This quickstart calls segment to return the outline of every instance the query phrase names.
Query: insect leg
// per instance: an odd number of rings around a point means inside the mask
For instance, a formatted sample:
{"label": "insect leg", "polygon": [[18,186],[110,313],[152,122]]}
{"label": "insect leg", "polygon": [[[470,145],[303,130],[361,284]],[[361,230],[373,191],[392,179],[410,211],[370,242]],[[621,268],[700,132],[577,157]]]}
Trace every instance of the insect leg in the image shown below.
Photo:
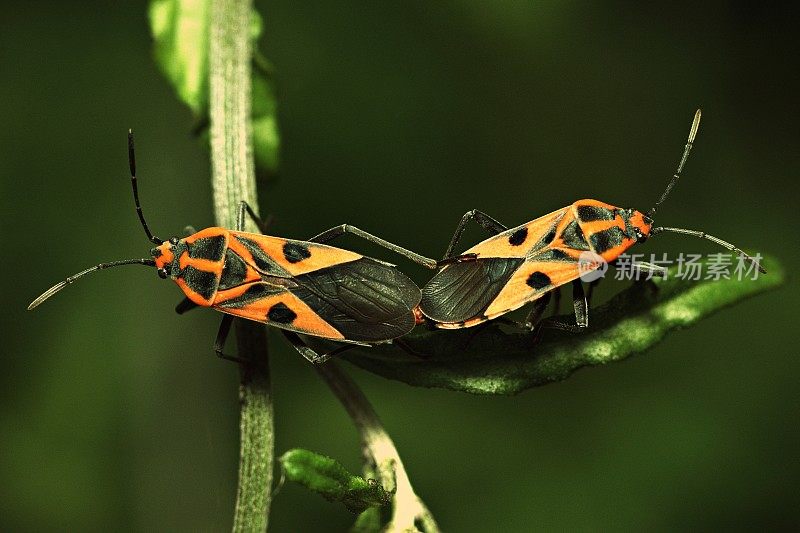
{"label": "insect leg", "polygon": [[245,225],[245,213],[247,213],[259,229],[260,233],[266,233],[266,231],[271,222],[271,217],[269,217],[265,220],[259,217],[246,201],[242,201],[241,200],[237,217],[236,231],[244,231]]}
{"label": "insect leg", "polygon": [[413,348],[405,341],[399,338],[397,338],[392,340],[392,344],[396,346],[405,352],[413,357],[421,359],[429,359],[431,356],[427,354],[420,353]]}
{"label": "insect leg", "polygon": [[496,235],[508,229],[507,227],[492,217],[478,210],[473,209],[464,214],[461,220],[458,224],[445,253],[443,259],[448,259],[454,256],[454,250],[461,238],[467,224],[470,220],[474,220],[492,235]]}
{"label": "insect leg", "polygon": [[588,324],[588,303],[580,280],[575,280],[572,282],[573,292],[573,305],[576,321],[575,325],[550,318],[539,321],[542,327],[577,333],[586,331]]}
{"label": "insect leg", "polygon": [[589,283],[589,287],[588,291],[586,295],[587,307],[590,305],[593,294],[595,288],[600,282],[602,278],[597,278],[599,279],[594,280]]}
{"label": "insect leg", "polygon": [[199,306],[187,297],[182,300],[176,305],[175,310],[177,314],[183,314]]}
{"label": "insect leg", "polygon": [[307,360],[313,364],[319,364],[323,363],[333,356],[358,346],[357,344],[345,344],[329,352],[323,354],[319,354],[307,345],[296,333],[285,330],[280,330],[283,334],[296,350]]}
{"label": "insect leg", "polygon": [[577,325],[559,321],[549,318],[543,319],[540,323],[541,327],[545,328],[554,329],[565,331],[573,333],[581,333],[585,332],[587,328],[583,327]]}
{"label": "insect leg", "polygon": [[530,311],[526,316],[522,327],[533,331],[541,321],[543,315],[551,299],[552,291],[544,293],[546,294],[532,302]]}
{"label": "insect leg", "polygon": [[556,315],[558,314],[560,309],[561,295],[561,287],[556,287],[551,291],[553,294],[553,314]]}
{"label": "insect leg", "polygon": [[516,321],[505,316],[496,317],[490,322],[486,322],[478,326],[485,325],[494,322],[508,324],[526,330],[535,330],[542,320],[542,317],[551,299],[553,291],[548,291],[539,298],[532,302],[530,309],[523,322]]}
{"label": "insect leg", "polygon": [[346,224],[343,224],[329,229],[309,239],[308,242],[314,242],[323,244],[343,235],[349,233],[390,250],[426,268],[434,269],[438,266],[436,261],[401,247],[364,231],[354,226]]}
{"label": "insect leg", "polygon": [[576,321],[576,325],[580,328],[585,328],[589,326],[588,307],[588,302],[580,279],[572,280],[573,296],[573,304]]}
{"label": "insect leg", "polygon": [[234,318],[232,315],[224,315],[221,321],[217,336],[214,343],[214,351],[219,358],[234,362],[241,364],[245,364],[250,363],[246,360],[235,356],[230,356],[223,353],[225,342],[229,334]]}
{"label": "insect leg", "polygon": [[461,345],[461,350],[466,351],[472,343],[474,339],[480,335],[482,331],[486,330],[494,322],[501,322],[523,328],[526,326],[514,320],[503,317],[500,317],[492,321],[485,321],[471,328],[470,329],[470,333]]}

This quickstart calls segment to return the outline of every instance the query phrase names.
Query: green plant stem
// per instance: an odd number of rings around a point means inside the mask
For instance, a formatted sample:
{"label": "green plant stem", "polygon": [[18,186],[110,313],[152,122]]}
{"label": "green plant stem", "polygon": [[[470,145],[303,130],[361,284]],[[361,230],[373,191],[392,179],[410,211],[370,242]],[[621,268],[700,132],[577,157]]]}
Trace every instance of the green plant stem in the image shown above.
{"label": "green plant stem", "polygon": [[341,370],[336,361],[330,360],[326,363],[315,365],[315,368],[343,405],[352,419],[361,436],[363,453],[366,459],[373,464],[386,491],[394,492],[392,519],[384,530],[390,532],[418,531],[416,525],[421,526],[423,531],[430,533],[440,531],[431,513],[414,491],[395,446],[366,397],[351,378]]}
{"label": "green plant stem", "polygon": [[[218,226],[235,228],[239,201],[246,201],[256,210],[258,206],[253,157],[251,114],[251,60],[250,21],[252,10],[252,0],[212,0],[211,11],[209,62],[210,126],[210,142],[215,216]],[[263,326],[250,322],[238,321],[236,331],[238,355],[249,362],[241,365],[240,394],[240,458],[238,486],[233,525],[233,532],[262,532],[267,530],[274,455],[274,432],[271,391],[266,336]]]}

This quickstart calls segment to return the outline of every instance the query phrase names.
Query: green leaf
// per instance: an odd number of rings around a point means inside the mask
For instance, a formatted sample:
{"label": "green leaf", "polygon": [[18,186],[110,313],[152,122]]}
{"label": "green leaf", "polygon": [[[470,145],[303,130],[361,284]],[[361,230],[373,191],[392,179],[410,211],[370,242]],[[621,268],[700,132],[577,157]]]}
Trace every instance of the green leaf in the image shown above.
{"label": "green leaf", "polygon": [[[330,501],[337,501],[343,503],[348,510],[354,513],[360,513],[371,507],[378,507],[383,506],[391,502],[392,494],[386,491],[377,480],[364,478],[350,473],[342,465],[332,458],[303,449],[293,449],[285,453],[279,460],[286,479],[299,483],[311,490],[320,494]],[[357,524],[362,523],[360,518]]]}
{"label": "green leaf", "polygon": [[[198,121],[197,131],[204,136],[207,134],[209,92],[208,67],[210,0],[151,0],[149,11],[150,26],[154,41],[154,52],[156,61],[163,74],[176,91],[178,98],[191,109]],[[254,153],[257,170],[267,173],[274,172],[278,166],[280,141],[277,125],[277,106],[270,65],[256,52],[253,59],[252,102]],[[254,10],[252,19],[251,36],[255,44],[262,29],[262,18]]]}
{"label": "green leaf", "polygon": [[357,518],[354,524],[350,529],[350,533],[378,533],[382,528],[382,524],[380,510],[376,507],[370,507],[361,513]]}
{"label": "green leaf", "polygon": [[[363,369],[416,386],[435,387],[480,394],[514,394],[529,388],[565,379],[577,369],[621,360],[644,351],[656,344],[670,331],[689,326],[725,307],[757,294],[780,286],[784,280],[784,270],[776,259],[767,257],[762,263],[769,273],[754,280],[731,279],[692,281],[677,278],[675,270],[670,270],[667,279],[635,284],[590,313],[590,327],[586,333],[578,334],[543,328],[540,338],[517,327],[491,323],[482,329],[431,331],[419,328],[404,338],[415,351],[431,357],[425,359],[412,358],[393,346],[349,350],[341,355]],[[574,321],[574,316],[562,316],[561,321]]]}
{"label": "green leaf", "polygon": [[206,112],[208,105],[208,60],[210,0],[153,0],[150,5],[149,16],[151,29],[155,44],[154,50],[157,63],[165,76],[175,89],[179,97],[198,116]]}

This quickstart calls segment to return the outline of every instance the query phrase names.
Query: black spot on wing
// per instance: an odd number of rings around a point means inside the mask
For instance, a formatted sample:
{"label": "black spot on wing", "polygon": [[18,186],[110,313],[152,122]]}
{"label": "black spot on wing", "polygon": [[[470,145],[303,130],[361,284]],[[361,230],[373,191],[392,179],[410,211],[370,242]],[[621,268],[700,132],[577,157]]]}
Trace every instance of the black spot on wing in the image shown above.
{"label": "black spot on wing", "polygon": [[546,274],[539,271],[531,273],[526,282],[527,285],[536,290],[542,289],[550,285],[551,281],[550,277]]}
{"label": "black spot on wing", "polygon": [[307,245],[301,242],[291,241],[287,241],[283,247],[283,253],[286,260],[290,263],[297,263],[310,257],[311,253]]}
{"label": "black spot on wing", "polygon": [[190,258],[204,259],[212,261],[218,261],[222,259],[226,248],[226,240],[224,236],[220,235],[219,236],[205,237],[198,239],[191,243],[187,242],[188,252]]}
{"label": "black spot on wing", "polygon": [[593,248],[596,253],[602,253],[623,243],[625,235],[622,229],[616,226],[613,226],[609,228],[592,234],[590,238]]}
{"label": "black spot on wing", "polygon": [[584,222],[588,222],[602,220],[612,220],[616,217],[612,210],[603,207],[587,205],[579,205],[577,208],[577,214],[579,219]]}
{"label": "black spot on wing", "polygon": [[553,224],[549,231],[545,234],[539,242],[536,247],[545,246],[550,244],[555,239],[556,233],[556,224]]}
{"label": "black spot on wing", "polygon": [[410,279],[393,267],[365,257],[354,261],[338,264],[295,277],[298,286],[290,289],[292,293],[303,301],[322,318],[340,332],[347,340],[373,342],[389,340],[401,336],[414,328],[415,318],[412,311],[420,301],[420,290]]}
{"label": "black spot on wing", "polygon": [[261,272],[274,276],[287,277],[291,277],[289,273],[272,259],[254,240],[236,234],[235,237],[248,251],[252,255],[254,263],[254,267]]}
{"label": "black spot on wing", "polygon": [[450,264],[438,272],[423,288],[420,307],[424,314],[435,321],[449,323],[466,321],[482,315],[484,311],[500,292],[514,273],[525,260],[520,258],[479,258],[474,261]]}
{"label": "black spot on wing", "polygon": [[189,265],[181,271],[180,276],[191,289],[205,299],[210,300],[216,292],[218,284],[217,276],[214,273],[201,270]]}
{"label": "black spot on wing", "polygon": [[552,222],[549,228],[541,237],[538,241],[531,246],[530,250],[537,250],[547,246],[551,244],[555,240],[557,233],[557,228],[559,224],[563,219],[565,213],[562,213],[555,218]]}
{"label": "black spot on wing", "polygon": [[238,286],[244,282],[247,272],[247,268],[245,262],[235,253],[228,248],[225,255],[225,261],[219,284],[219,289],[223,290]]}
{"label": "black spot on wing", "polygon": [[286,304],[279,302],[270,308],[267,314],[267,319],[272,322],[283,324],[290,324],[297,318],[297,314],[289,308]]}
{"label": "black spot on wing", "polygon": [[528,231],[527,227],[522,227],[511,234],[508,239],[509,244],[513,246],[518,246],[524,243],[528,235]]}
{"label": "black spot on wing", "polygon": [[577,221],[575,219],[566,226],[562,232],[561,237],[565,245],[570,248],[580,250],[584,250],[588,251],[590,248]]}

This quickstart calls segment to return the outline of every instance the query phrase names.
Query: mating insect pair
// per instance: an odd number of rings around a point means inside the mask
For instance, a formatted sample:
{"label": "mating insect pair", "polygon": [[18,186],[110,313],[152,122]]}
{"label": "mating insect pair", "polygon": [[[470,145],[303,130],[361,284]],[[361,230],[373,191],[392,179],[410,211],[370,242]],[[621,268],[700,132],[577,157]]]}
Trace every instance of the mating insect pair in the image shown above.
{"label": "mating insect pair", "polygon": [[[587,269],[580,256],[588,252],[611,263],[631,246],[661,232],[674,232],[705,238],[736,252],[763,269],[742,251],[725,241],[698,231],[653,226],[652,216],[677,182],[696,136],[701,111],[697,111],[677,170],[661,198],[647,214],[631,209],[623,209],[595,200],[582,200],[512,230],[476,209],[465,214],[458,225],[442,261],[437,262],[344,223],[303,242],[242,231],[248,214],[264,233],[265,225],[245,202],[241,203],[236,230],[210,227],[182,239],[164,241],[152,235],[144,219],[138,196],[133,139],[129,133],[129,155],[132,187],[137,213],[148,239],[158,246],[151,250],[151,257],[102,263],[67,278],[38,297],[28,308],[32,309],[69,284],[91,272],[130,263],[155,267],[160,277],[173,279],[187,297],[175,309],[180,313],[201,305],[225,312],[215,343],[215,353],[224,358],[238,360],[223,354],[222,350],[234,316],[277,326],[296,349],[312,363],[351,347],[392,342],[408,350],[401,338],[421,322],[443,329],[470,327],[501,316],[530,302],[535,302],[525,324],[531,328],[539,322],[552,293],[571,281],[576,324],[553,324],[570,330],[588,327],[588,303],[579,278]],[[401,255],[425,267],[439,270],[422,290],[391,264],[324,244],[346,233],[356,235]],[[494,236],[458,255],[454,251],[468,221],[472,219]],[[298,333],[344,343],[342,347],[321,356],[309,347]],[[658,273],[658,268],[641,262],[640,267]]]}

